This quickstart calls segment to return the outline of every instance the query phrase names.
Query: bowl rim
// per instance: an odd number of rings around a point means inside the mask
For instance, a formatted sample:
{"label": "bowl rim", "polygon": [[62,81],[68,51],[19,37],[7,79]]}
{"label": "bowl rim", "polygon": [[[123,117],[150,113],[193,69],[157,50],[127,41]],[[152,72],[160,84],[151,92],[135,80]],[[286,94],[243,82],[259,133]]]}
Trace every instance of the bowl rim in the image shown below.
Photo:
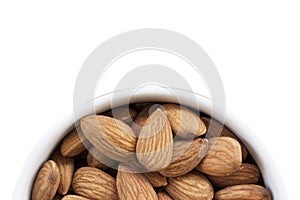
{"label": "bowl rim", "polygon": [[[36,174],[42,164],[49,158],[50,154],[56,146],[74,126],[74,122],[76,122],[81,116],[75,116],[73,112],[71,112],[64,118],[57,123],[47,132],[41,137],[30,153],[22,168],[16,184],[13,196],[13,200],[17,200],[26,198],[30,200],[32,185]],[[279,171],[274,162],[274,158],[266,148],[262,144],[257,134],[248,127],[246,125],[242,120],[228,110],[226,109],[225,119],[224,122],[237,136],[244,144],[250,153],[254,158],[261,171],[265,184],[266,188],[270,190],[273,196],[273,199],[288,199],[287,196],[284,183]],[[167,88],[161,87],[146,87],[137,91],[130,99],[131,103],[146,102],[154,101],[157,102],[165,102],[176,103],[176,98]],[[187,91],[178,89],[176,89],[176,95],[178,95],[184,100],[183,104],[190,107],[201,111],[209,115],[212,111],[212,100],[204,96]],[[110,108],[112,96],[115,92],[105,94],[94,99],[95,108],[98,112],[102,112]],[[125,105],[124,101],[125,101],[129,98],[127,97],[119,95],[114,107]],[[196,97],[198,105],[189,105],[191,95]],[[81,114],[83,116],[87,114],[84,110]],[[120,94],[125,91],[121,90]],[[220,112],[216,114],[219,116]]]}

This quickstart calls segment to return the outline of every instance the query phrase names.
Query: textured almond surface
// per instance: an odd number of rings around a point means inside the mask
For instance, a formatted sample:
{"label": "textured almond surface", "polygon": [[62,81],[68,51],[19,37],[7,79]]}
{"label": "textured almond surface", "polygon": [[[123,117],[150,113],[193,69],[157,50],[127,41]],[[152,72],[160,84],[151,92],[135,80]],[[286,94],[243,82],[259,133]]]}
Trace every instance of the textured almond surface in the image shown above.
{"label": "textured almond surface", "polygon": [[197,114],[196,114],[189,109],[185,107],[177,105],[178,104],[163,104],[162,107],[168,118],[172,128],[173,132],[178,136],[184,138],[191,138],[191,135],[197,137],[205,134],[206,132],[206,127],[204,123]]}
{"label": "textured almond surface", "polygon": [[[140,164],[136,157],[135,158],[135,159],[129,162],[125,162],[124,164],[129,168],[130,168],[130,171],[133,172],[138,173],[142,173],[149,172],[149,170],[147,170],[144,166]],[[126,170],[126,168],[122,169],[125,170]]]}
{"label": "textured almond surface", "polygon": [[171,162],[172,157],[173,141],[173,137],[171,127],[166,116],[161,109],[157,109],[149,116],[146,122],[147,125],[142,128],[140,132],[136,147],[136,151],[138,160],[144,167],[150,171],[157,171],[167,167]]}
{"label": "textured almond surface", "polygon": [[209,175],[216,176],[226,176],[231,174],[239,169],[242,163],[242,156],[241,147],[238,141],[232,138],[228,137],[220,137],[218,138],[213,138],[209,139],[209,149],[207,154],[205,157],[196,168],[198,170]]}
{"label": "textured almond surface", "polygon": [[159,191],[158,194],[158,200],[174,200],[164,191]]}
{"label": "textured almond surface", "polygon": [[213,184],[214,185],[218,187],[225,187],[233,185],[248,184],[254,184],[258,183],[260,175],[259,169],[254,165],[245,163],[241,165],[241,166],[237,171],[227,176],[220,177],[216,176],[208,176],[208,177]]}
{"label": "textured almond surface", "polygon": [[214,194],[212,185],[210,183],[207,178],[203,175],[197,172],[191,172],[187,174],[182,176],[170,178],[169,177],[168,182],[169,182],[165,189],[172,198],[176,200],[199,200],[197,199],[204,200],[209,200],[213,199]]}
{"label": "textured almond surface", "polygon": [[117,161],[126,162],[133,159],[133,157],[135,150],[137,139],[132,129],[126,124],[122,121],[105,116],[101,115],[92,115],[80,119],[80,123],[82,131],[91,144],[92,144],[97,151],[101,152],[106,156],[112,159]]}
{"label": "textured almond surface", "polygon": [[84,151],[85,149],[85,147],[82,141],[82,139],[86,139],[83,137],[81,138],[78,134],[77,130],[75,129],[73,129],[64,139],[61,145],[61,154],[66,157],[73,157],[78,155]]}
{"label": "textured almond surface", "polygon": [[88,200],[90,199],[81,196],[75,195],[67,195],[63,197],[62,200]]}
{"label": "textured almond surface", "polygon": [[230,137],[235,139],[240,143],[242,150],[242,157],[244,161],[246,159],[248,155],[248,151],[247,149],[236,135],[225,126],[215,120],[210,119],[212,118],[206,117],[201,117],[207,128],[208,129],[207,138],[223,136],[226,137]]}
{"label": "textured almond surface", "polygon": [[91,147],[87,156],[87,164],[90,166],[105,170],[106,169],[109,167],[112,167],[117,163],[113,160],[112,160],[96,150],[94,147]]}
{"label": "textured almond surface", "polygon": [[272,200],[271,194],[264,186],[264,182],[254,159],[249,153],[243,143],[230,129],[210,117],[199,117],[199,112],[186,107],[171,103],[159,103],[151,102],[126,105],[109,110],[100,114],[83,117],[76,126],[58,145],[49,159],[39,170],[32,185],[31,198],[33,200],[142,200],[257,200]]}
{"label": "textured almond surface", "polygon": [[168,177],[174,177],[178,176],[183,175],[194,169],[200,162],[203,159],[207,152],[208,148],[208,141],[205,139],[198,138],[193,141],[178,141],[174,142],[172,160],[171,164],[166,168],[160,171],[161,174]]}
{"label": "textured almond surface", "polygon": [[148,173],[144,173],[145,178],[146,177],[153,187],[159,187],[166,186],[167,184],[167,179],[166,177],[161,175],[160,173],[156,172],[150,172]]}
{"label": "textured almond surface", "polygon": [[120,200],[156,200],[158,199],[156,193],[153,188],[149,181],[147,179],[143,174],[133,173],[127,172],[131,170],[129,169],[123,165],[119,165],[118,172],[116,179],[117,188],[118,194]]}
{"label": "textured almond surface", "polygon": [[131,108],[125,106],[123,107],[119,107],[112,110],[109,110],[103,114],[113,118],[118,119],[128,124],[131,124],[135,118],[137,114],[137,111]]}
{"label": "textured almond surface", "polygon": [[95,200],[111,200],[118,199],[117,196],[116,184],[115,179],[106,173],[96,168],[92,167],[82,167],[75,172],[72,185],[74,192],[79,195]]}
{"label": "textured almond surface", "polygon": [[52,156],[53,162],[54,160],[59,169],[60,173],[60,183],[58,189],[58,194],[64,195],[68,192],[72,182],[72,179],[74,171],[74,162],[73,158],[71,158],[63,157],[60,152],[61,151],[56,151]]}
{"label": "textured almond surface", "polygon": [[131,125],[133,126],[131,126],[136,135],[138,136],[142,127],[146,124],[145,123],[149,116],[150,109],[152,105],[151,103],[150,105],[148,105],[141,110],[136,117],[133,124]]}
{"label": "textured almond surface", "polygon": [[59,169],[57,165],[54,161],[50,160],[49,159],[42,167],[39,171],[34,183],[33,186],[31,197],[32,200],[52,200],[54,197],[58,188],[60,180],[60,174]]}
{"label": "textured almond surface", "polygon": [[271,200],[272,198],[270,192],[263,187],[258,185],[250,184],[246,185],[242,185],[230,186],[219,191],[215,194],[215,199],[218,200]]}

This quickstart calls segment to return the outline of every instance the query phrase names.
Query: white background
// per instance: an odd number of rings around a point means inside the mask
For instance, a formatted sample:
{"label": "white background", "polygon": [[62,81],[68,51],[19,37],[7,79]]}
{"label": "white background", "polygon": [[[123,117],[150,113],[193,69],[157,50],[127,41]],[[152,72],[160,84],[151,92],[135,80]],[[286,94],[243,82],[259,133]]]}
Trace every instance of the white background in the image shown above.
{"label": "white background", "polygon": [[300,4],[296,1],[204,1],[155,1],[81,1],[73,0],[69,1],[0,1],[0,82],[1,100],[0,106],[1,128],[1,168],[0,173],[1,199],[11,199],[15,183],[21,172],[21,168],[33,147],[43,134],[54,125],[72,109],[72,99],[73,89],[77,74],[82,64],[91,51],[107,39],[122,32],[147,27],[170,29],[184,34],[200,44],[213,60],[222,78],[226,93],[228,109],[237,115],[258,134],[260,139],[273,155],[284,179],[291,199],[298,199],[299,175],[300,164],[296,162],[299,157],[299,125],[300,99],[299,92],[300,80],[299,75],[300,61],[299,57],[300,49]]}

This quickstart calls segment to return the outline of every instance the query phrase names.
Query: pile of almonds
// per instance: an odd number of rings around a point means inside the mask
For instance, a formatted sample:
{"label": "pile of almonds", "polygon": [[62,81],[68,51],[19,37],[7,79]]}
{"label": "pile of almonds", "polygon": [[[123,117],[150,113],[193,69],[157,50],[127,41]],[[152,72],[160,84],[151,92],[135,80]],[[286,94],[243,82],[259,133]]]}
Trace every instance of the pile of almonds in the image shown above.
{"label": "pile of almonds", "polygon": [[268,200],[272,199],[270,192],[265,188],[258,168],[245,146],[241,142],[229,129],[209,117],[199,116],[190,109],[176,104],[162,104],[140,103],[130,105],[130,107],[121,107],[96,115],[91,115],[80,119],[80,126],[70,132],[57,147],[47,162],[44,163],[37,174],[32,188],[31,199],[36,200],[89,200],[115,199],[126,200],[156,200],[187,200],[191,199],[210,200]]}

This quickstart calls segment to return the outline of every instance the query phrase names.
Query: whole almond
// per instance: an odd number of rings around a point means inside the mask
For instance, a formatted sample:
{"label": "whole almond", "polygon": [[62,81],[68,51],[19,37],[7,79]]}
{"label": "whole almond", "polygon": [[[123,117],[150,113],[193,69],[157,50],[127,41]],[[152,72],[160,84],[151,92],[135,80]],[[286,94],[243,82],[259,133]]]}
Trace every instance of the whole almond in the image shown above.
{"label": "whole almond", "polygon": [[75,172],[73,179],[72,186],[75,193],[87,198],[97,200],[111,200],[118,199],[117,195],[116,184],[115,179],[106,173],[102,171],[99,169],[92,167],[82,167]]}
{"label": "whole almond", "polygon": [[76,129],[73,129],[64,139],[61,145],[61,154],[65,157],[73,157],[78,155],[84,151],[85,149],[84,142],[83,144],[82,139],[85,140],[84,137],[80,137]]}
{"label": "whole almond", "polygon": [[173,137],[171,127],[166,116],[161,109],[157,109],[147,118],[146,124],[141,130],[139,136],[136,147],[136,151],[138,160],[144,167],[150,171],[157,171],[166,168],[171,162],[172,157],[173,141]]}
{"label": "whole almond", "polygon": [[94,147],[91,147],[87,156],[87,164],[90,166],[105,170],[109,167],[112,167],[117,163],[113,160],[112,160],[96,150]]}
{"label": "whole almond", "polygon": [[40,199],[47,200],[52,200],[54,197],[59,186],[60,178],[60,174],[59,169],[57,165],[54,161],[50,160],[49,160],[42,166],[38,173],[34,183],[33,186],[31,197],[32,200],[42,200]]}
{"label": "whole almond", "polygon": [[57,193],[63,195],[67,194],[67,192],[68,192],[72,182],[73,172],[74,174],[74,162],[73,158],[71,158],[63,157],[60,152],[61,151],[57,151],[51,156],[52,160],[56,163],[59,169],[60,173],[60,181]]}
{"label": "whole almond", "polygon": [[[215,120],[210,119],[212,118],[206,117],[201,117],[201,118],[205,124],[208,130],[207,134],[207,138],[223,136],[224,137],[230,137],[235,139],[240,143],[242,150],[242,157],[244,161],[246,159],[248,155],[248,151],[247,149],[237,136],[225,126]],[[220,133],[220,135],[217,134]]]}
{"label": "whole almond", "polygon": [[263,187],[258,185],[251,184],[247,184],[245,185],[240,185],[230,186],[223,189],[219,191],[215,194],[215,199],[218,200],[250,200],[248,199],[255,200],[271,200],[272,198],[270,192]]}
{"label": "whole almond", "polygon": [[148,173],[144,173],[145,178],[146,177],[153,187],[159,187],[166,186],[167,184],[167,178],[159,173],[160,172],[150,172]]}
{"label": "whole almond", "polygon": [[121,121],[113,118],[101,115],[92,115],[80,119],[80,123],[82,131],[85,136],[94,147],[98,151],[102,153],[107,157],[112,158],[110,159],[123,162],[127,162],[130,160],[134,159],[134,155],[137,139],[132,129],[128,125]]}
{"label": "whole almond", "polygon": [[205,157],[195,169],[206,174],[214,176],[226,176],[231,174],[239,169],[242,163],[242,156],[241,147],[238,141],[232,138],[228,137],[221,137],[217,138],[210,138],[209,141],[209,149],[207,154]]}
{"label": "whole almond", "polygon": [[143,174],[133,173],[129,173],[130,169],[124,165],[120,164],[118,170],[116,181],[117,186],[118,196],[120,200],[138,200],[142,199],[149,200],[156,200],[158,199],[156,193],[153,188],[149,181],[147,179]]}
{"label": "whole almond", "polygon": [[125,107],[121,107],[115,108],[104,113],[104,115],[106,115],[113,118],[118,119],[122,121],[127,124],[131,124],[135,118],[137,114],[137,111],[131,108],[124,106]]}
{"label": "whole almond", "polygon": [[217,176],[208,176],[208,177],[215,187],[225,187],[234,185],[249,184],[254,184],[258,183],[260,175],[259,169],[254,165],[252,164],[245,163],[241,165],[241,166],[237,171],[227,176],[221,176],[223,177]]}
{"label": "whole almond", "polygon": [[205,139],[198,138],[193,141],[182,141],[184,140],[174,142],[171,164],[166,168],[160,171],[160,172],[163,176],[170,177],[174,177],[183,175],[189,172],[195,168],[200,162],[203,159],[207,152],[208,148],[208,141]]}
{"label": "whole almond", "polygon": [[63,197],[62,200],[88,200],[90,199],[81,196],[75,195],[67,195]]}
{"label": "whole almond", "polygon": [[185,107],[177,105],[178,104],[163,104],[162,107],[169,120],[171,126],[174,133],[178,136],[182,138],[186,138],[197,137],[205,134],[206,132],[206,127],[204,123],[200,118],[200,117],[193,112],[189,109]]}
{"label": "whole almond", "polygon": [[210,200],[213,199],[214,194],[212,185],[210,183],[207,178],[203,175],[197,172],[191,172],[187,174],[184,174],[186,175],[170,178],[168,180],[168,184],[165,189],[171,197],[175,200],[179,200],[196,199]]}
{"label": "whole almond", "polygon": [[173,200],[166,192],[161,190],[161,191],[158,192],[158,200]]}

